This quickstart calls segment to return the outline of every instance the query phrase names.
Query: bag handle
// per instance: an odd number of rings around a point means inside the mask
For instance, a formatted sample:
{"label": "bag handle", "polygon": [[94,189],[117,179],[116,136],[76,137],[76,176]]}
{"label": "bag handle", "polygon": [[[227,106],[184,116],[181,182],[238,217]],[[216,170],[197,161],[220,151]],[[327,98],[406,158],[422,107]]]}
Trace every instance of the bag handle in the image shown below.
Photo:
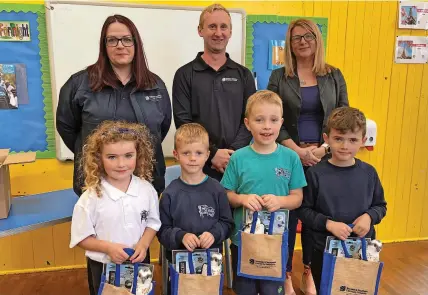
{"label": "bag handle", "polygon": [[[135,263],[133,264],[134,268],[134,273],[132,289],[132,294],[136,294],[136,287],[137,283],[138,269],[139,263]],[[121,286],[120,285],[120,264],[116,264],[116,272],[114,284],[117,287]],[[123,248],[124,252],[130,257],[134,254],[135,250],[131,248]]]}
{"label": "bag handle", "polygon": [[[367,256],[367,243],[365,237],[361,237],[363,238],[360,238],[362,247],[362,258],[363,260],[368,261]],[[341,242],[342,248],[343,250],[346,258],[352,258],[352,257],[349,252],[344,241],[342,239]],[[347,225],[352,228],[355,226],[352,224]]]}
{"label": "bag handle", "polygon": [[[258,211],[253,212],[252,221],[250,232],[252,234],[256,233],[255,232],[258,216]],[[271,212],[269,226],[268,231],[268,235],[272,235],[273,234],[273,230],[275,217],[275,212]]]}
{"label": "bag handle", "polygon": [[[207,274],[208,276],[212,276],[211,261],[211,252],[208,248],[206,251],[207,255]],[[193,260],[193,252],[188,252],[188,257],[190,274],[195,274],[195,272]]]}

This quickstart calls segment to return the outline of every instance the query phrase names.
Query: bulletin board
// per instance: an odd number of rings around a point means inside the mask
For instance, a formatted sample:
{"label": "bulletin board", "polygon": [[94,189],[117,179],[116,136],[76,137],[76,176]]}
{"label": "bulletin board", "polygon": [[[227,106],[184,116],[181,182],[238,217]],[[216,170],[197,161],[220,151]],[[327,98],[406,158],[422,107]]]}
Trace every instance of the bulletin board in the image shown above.
{"label": "bulletin board", "polygon": [[[51,84],[49,66],[48,45],[47,40],[45,10],[44,5],[22,4],[0,4],[0,22],[23,23],[29,23],[30,40],[24,42],[4,40],[0,40],[0,64],[24,65],[26,73],[26,85],[28,93],[27,101],[23,104],[19,103],[17,109],[0,109],[0,148],[10,148],[11,152],[21,152],[36,151],[38,158],[55,158],[54,122],[53,118]],[[18,94],[21,90],[18,84]],[[18,95],[18,102],[21,100]]]}
{"label": "bulletin board", "polygon": [[[272,69],[270,66],[270,44],[273,40],[278,41],[285,40],[285,36],[288,28],[288,24],[293,20],[303,17],[293,16],[258,15],[247,15],[246,32],[246,66],[254,73],[256,73],[258,90],[266,89]],[[310,17],[305,17],[315,22],[321,31],[325,47],[327,43],[328,18]]]}

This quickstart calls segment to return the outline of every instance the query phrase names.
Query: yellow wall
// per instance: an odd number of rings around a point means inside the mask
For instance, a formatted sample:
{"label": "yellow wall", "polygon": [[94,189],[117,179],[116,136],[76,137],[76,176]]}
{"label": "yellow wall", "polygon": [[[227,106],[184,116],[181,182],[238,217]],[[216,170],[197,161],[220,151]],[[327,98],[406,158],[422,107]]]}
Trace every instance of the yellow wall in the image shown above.
{"label": "yellow wall", "polygon": [[[222,1],[229,8],[244,8],[248,14],[268,14],[327,17],[329,21],[327,61],[342,69],[346,79],[351,104],[362,109],[368,117],[375,120],[378,125],[377,145],[373,152],[362,152],[359,157],[373,164],[377,169],[382,180],[388,204],[387,216],[378,228],[379,238],[385,241],[415,240],[428,238],[428,189],[425,184],[427,180],[428,156],[426,150],[428,134],[427,102],[428,98],[428,65],[398,65],[393,62],[395,35],[427,36],[427,31],[397,30],[398,2],[326,1],[276,2],[270,1]],[[0,239],[0,272],[26,269],[71,266],[84,263],[82,251],[68,249],[70,229],[69,223]],[[35,163],[11,167],[11,173],[13,194],[32,194],[71,187],[72,167],[70,163],[63,164],[55,160],[39,160]],[[146,3],[167,4],[185,6],[208,6],[213,1],[151,1]],[[42,3],[42,1],[30,1],[34,3]],[[9,1],[19,3],[28,1]]]}

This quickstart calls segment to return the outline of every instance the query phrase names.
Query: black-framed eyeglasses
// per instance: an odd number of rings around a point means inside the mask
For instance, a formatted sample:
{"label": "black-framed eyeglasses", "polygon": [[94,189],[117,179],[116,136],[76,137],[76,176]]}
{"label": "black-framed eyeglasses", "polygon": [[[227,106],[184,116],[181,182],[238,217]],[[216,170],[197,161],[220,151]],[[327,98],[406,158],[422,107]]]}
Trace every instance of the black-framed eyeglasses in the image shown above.
{"label": "black-framed eyeglasses", "polygon": [[116,47],[120,41],[124,47],[130,47],[134,46],[134,38],[131,36],[126,36],[121,38],[111,37],[107,37],[106,40],[106,45],[109,47]]}
{"label": "black-framed eyeglasses", "polygon": [[299,43],[303,37],[304,39],[304,40],[308,42],[314,40],[315,40],[315,35],[311,33],[307,33],[303,35],[295,35],[291,37],[291,42],[294,43]]}

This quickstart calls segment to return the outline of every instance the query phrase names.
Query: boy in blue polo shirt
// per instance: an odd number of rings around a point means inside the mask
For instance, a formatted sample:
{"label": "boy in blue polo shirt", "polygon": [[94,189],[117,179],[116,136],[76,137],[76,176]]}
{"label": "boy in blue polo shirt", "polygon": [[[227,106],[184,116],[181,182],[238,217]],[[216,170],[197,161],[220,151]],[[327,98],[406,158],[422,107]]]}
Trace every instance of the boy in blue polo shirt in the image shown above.
{"label": "boy in blue polo shirt", "polygon": [[265,209],[271,212],[276,211],[282,208],[290,210],[300,207],[302,200],[302,187],[306,186],[305,175],[298,155],[294,151],[276,143],[277,138],[283,121],[282,117],[283,113],[282,101],[278,95],[271,91],[263,90],[252,95],[248,101],[245,114],[245,124],[252,134],[254,141],[251,145],[238,150],[231,157],[221,183],[228,191],[228,198],[234,210],[235,229],[231,237],[232,241],[231,249],[233,273],[234,273],[233,288],[238,295],[261,295],[284,294],[284,282],[251,279],[237,276],[238,245],[239,231],[242,227],[243,213],[243,207],[253,211],[259,211]]}

